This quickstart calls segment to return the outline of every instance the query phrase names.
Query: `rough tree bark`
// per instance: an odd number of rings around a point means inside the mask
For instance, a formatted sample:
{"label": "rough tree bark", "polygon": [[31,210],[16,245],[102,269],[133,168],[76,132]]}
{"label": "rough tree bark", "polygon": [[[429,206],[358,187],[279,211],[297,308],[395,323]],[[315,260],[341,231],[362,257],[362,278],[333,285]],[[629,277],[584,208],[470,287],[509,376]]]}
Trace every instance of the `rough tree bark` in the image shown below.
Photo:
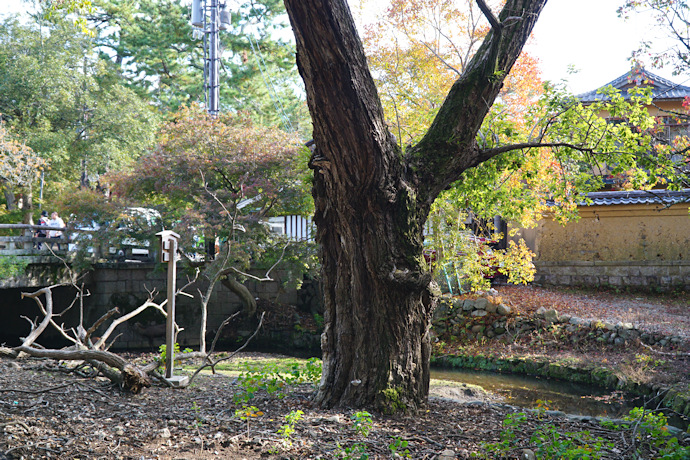
{"label": "rough tree bark", "polygon": [[499,153],[479,150],[475,138],[482,122],[527,39],[546,0],[508,0],[498,19],[490,12],[482,0],[478,0],[493,29],[453,87],[425,137],[403,155],[387,129],[380,102],[346,0],[284,0],[296,38],[298,68],[304,80],[314,128],[315,149],[309,166],[314,170],[315,221],[320,245],[327,325],[322,336],[323,375],[316,401],[323,407],[346,406],[375,408],[386,411],[413,411],[425,404],[428,395],[430,345],[429,330],[435,299],[422,255],[423,229],[432,202],[441,191],[460,177],[461,173]]}

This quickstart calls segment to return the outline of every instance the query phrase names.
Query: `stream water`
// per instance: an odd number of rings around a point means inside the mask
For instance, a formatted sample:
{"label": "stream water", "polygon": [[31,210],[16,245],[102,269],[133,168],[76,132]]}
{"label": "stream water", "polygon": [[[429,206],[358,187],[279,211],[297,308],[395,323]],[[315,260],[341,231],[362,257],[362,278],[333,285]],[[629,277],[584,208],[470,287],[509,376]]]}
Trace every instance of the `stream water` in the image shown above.
{"label": "stream water", "polygon": [[[459,382],[478,386],[489,392],[502,398],[504,403],[518,407],[531,408],[543,407],[564,412],[568,414],[614,418],[622,418],[629,413],[632,408],[645,406],[645,397],[617,391],[608,390],[598,386],[559,380],[512,374],[504,374],[487,371],[478,371],[464,369],[431,368],[431,379]],[[689,424],[687,418],[667,414],[668,424],[687,431]],[[305,354],[302,358],[313,357],[313,354]],[[658,401],[653,401],[654,409]]]}
{"label": "stream water", "polygon": [[516,375],[494,373],[485,371],[432,369],[431,378],[436,379],[460,382],[479,386],[492,393],[502,397],[505,403],[519,407],[534,408],[541,406],[546,407],[550,410],[559,410],[569,414],[618,418],[628,414],[632,408],[641,406],[645,403],[642,397],[637,397],[617,391],[609,391],[596,386],[563,381]]}

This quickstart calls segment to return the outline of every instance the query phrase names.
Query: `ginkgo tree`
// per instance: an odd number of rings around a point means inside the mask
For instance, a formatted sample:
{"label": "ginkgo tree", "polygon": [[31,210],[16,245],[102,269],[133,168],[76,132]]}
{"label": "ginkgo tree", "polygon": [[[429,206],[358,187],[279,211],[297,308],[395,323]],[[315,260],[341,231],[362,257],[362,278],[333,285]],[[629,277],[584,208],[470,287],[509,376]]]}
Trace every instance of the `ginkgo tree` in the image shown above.
{"label": "ginkgo tree", "polygon": [[[315,403],[323,407],[375,407],[385,411],[414,411],[425,403],[429,390],[430,322],[436,303],[436,293],[423,253],[425,227],[433,204],[448,187],[467,187],[469,201],[516,203],[524,196],[529,204],[543,198],[517,186],[512,195],[494,185],[502,180],[510,180],[510,172],[538,168],[529,158],[536,149],[550,148],[554,155],[543,159],[561,179],[553,194],[558,201],[578,203],[582,193],[596,186],[594,166],[605,162],[621,169],[639,168],[639,178],[651,177],[663,167],[649,153],[649,136],[643,132],[649,121],[642,103],[649,101],[649,94],[641,94],[634,107],[612,94],[610,111],[632,110],[627,124],[608,125],[594,108],[585,106],[556,88],[526,113],[533,129],[516,132],[500,111],[495,116],[491,111],[547,0],[507,0],[497,16],[484,0],[476,0],[490,29],[451,86],[431,122],[419,139],[402,150],[389,125],[350,11],[344,0],[285,0],[296,39],[298,67],[303,78],[314,127],[315,150],[309,163],[314,172],[315,220],[321,259],[326,323],[322,337],[323,375]],[[529,205],[515,204],[514,211]]]}
{"label": "ginkgo tree", "polygon": [[[390,129],[397,138],[401,150],[420,139],[441,106],[446,95],[489,30],[478,6],[472,0],[458,1],[393,0],[377,20],[365,26],[363,42]],[[432,267],[440,274],[439,279],[448,282],[452,279],[473,289],[487,287],[488,281],[498,270],[512,281],[532,281],[534,272],[530,253],[524,242],[508,243],[507,250],[489,247],[505,237],[493,224],[493,215],[502,214],[500,200],[485,196],[481,205],[471,209],[466,206],[465,189],[453,189],[443,193],[432,207],[425,243],[433,255]],[[514,137],[521,131],[530,129],[526,124],[526,114],[543,92],[537,60],[526,53],[522,53],[506,78],[502,89],[479,134],[487,143],[499,138]],[[523,187],[517,173],[513,172],[495,181],[494,188],[507,190],[511,187]],[[472,235],[465,223],[469,214],[476,217],[475,222],[485,221],[478,238]],[[546,152],[535,152],[532,163],[544,158]],[[366,10],[370,3],[364,0],[359,7]],[[527,222],[528,216],[521,216],[521,222]],[[449,278],[447,268],[453,273]]]}

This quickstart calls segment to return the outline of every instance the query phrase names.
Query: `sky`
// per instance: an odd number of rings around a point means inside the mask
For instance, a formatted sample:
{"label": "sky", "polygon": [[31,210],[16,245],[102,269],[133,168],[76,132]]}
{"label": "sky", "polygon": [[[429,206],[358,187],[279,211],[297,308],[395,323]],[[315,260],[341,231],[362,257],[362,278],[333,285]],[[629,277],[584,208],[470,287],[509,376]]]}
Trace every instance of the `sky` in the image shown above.
{"label": "sky", "polygon": [[[576,95],[601,87],[629,71],[631,66],[629,58],[643,38],[649,39],[656,36],[664,38],[660,28],[654,24],[650,15],[634,14],[626,21],[618,17],[616,10],[625,0],[548,0],[533,31],[533,37],[525,49],[539,59],[543,79],[558,82],[566,78],[570,90]],[[690,85],[689,76],[673,76],[669,69],[648,69],[654,73],[677,83]],[[348,0],[355,10],[360,0]],[[575,74],[570,74],[568,70],[571,66],[579,71]],[[369,0],[369,4],[377,4],[381,10],[381,3]]]}
{"label": "sky", "polygon": [[[569,88],[575,95],[599,88],[630,70],[630,63],[628,59],[633,51],[644,37],[655,38],[661,34],[648,15],[633,15],[630,20],[625,21],[617,16],[616,9],[624,0],[549,0],[546,5],[535,27],[532,42],[526,49],[539,59],[543,79],[557,82],[567,78]],[[668,69],[648,69],[656,74],[680,84],[690,85],[690,75],[673,76]],[[18,0],[0,0],[0,14],[21,11],[25,6]],[[573,75],[568,73],[569,66],[573,66],[579,72]],[[353,5],[357,0],[348,0]]]}
{"label": "sky", "polygon": [[[572,92],[578,94],[599,88],[630,70],[629,57],[643,38],[663,40],[661,29],[652,22],[651,16],[644,14],[633,14],[627,22],[617,16],[616,10],[624,0],[550,0],[545,6],[533,32],[534,42],[526,49],[540,59],[541,74],[545,80],[558,81],[567,77]],[[679,84],[690,84],[689,75],[672,76],[670,69],[656,69],[648,68],[651,72]],[[568,74],[568,65],[573,65],[579,72],[573,76]]]}

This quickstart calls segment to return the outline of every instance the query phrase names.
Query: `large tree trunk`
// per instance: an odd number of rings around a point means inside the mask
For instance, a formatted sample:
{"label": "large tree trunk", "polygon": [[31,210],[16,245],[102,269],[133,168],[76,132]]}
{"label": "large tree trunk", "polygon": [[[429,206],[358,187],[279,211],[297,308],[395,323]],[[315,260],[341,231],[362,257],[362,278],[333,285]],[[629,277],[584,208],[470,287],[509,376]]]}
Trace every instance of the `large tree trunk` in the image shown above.
{"label": "large tree trunk", "polygon": [[344,0],[284,0],[296,37],[298,67],[304,80],[314,127],[315,150],[310,164],[314,172],[315,220],[321,255],[327,325],[322,337],[323,375],[316,401],[322,406],[372,407],[385,411],[413,411],[425,404],[428,393],[430,348],[429,331],[435,300],[422,256],[423,228],[432,202],[444,187],[458,179],[462,171],[488,159],[491,154],[478,150],[475,135],[530,32],[545,0],[508,0],[497,25],[454,86],[425,138],[403,156],[386,127],[383,111],[350,13]]}
{"label": "large tree trunk", "polygon": [[242,314],[246,317],[252,317],[256,314],[257,306],[256,299],[245,285],[237,281],[236,278],[228,273],[221,279],[221,283],[229,290],[239,297],[243,305]]}
{"label": "large tree trunk", "polygon": [[[411,205],[398,197],[391,203],[387,203],[381,190],[369,196],[357,195],[357,199],[342,200],[337,193],[320,200],[316,213],[323,268],[326,328],[322,336],[323,375],[316,401],[326,407],[342,405],[359,407],[372,406],[385,412],[416,410],[428,395],[430,346],[429,327],[434,301],[430,291],[430,277],[421,261],[421,234],[408,224],[414,222],[416,210],[404,208]],[[317,189],[325,185],[323,180],[318,180]],[[333,184],[347,190],[346,183]]]}

